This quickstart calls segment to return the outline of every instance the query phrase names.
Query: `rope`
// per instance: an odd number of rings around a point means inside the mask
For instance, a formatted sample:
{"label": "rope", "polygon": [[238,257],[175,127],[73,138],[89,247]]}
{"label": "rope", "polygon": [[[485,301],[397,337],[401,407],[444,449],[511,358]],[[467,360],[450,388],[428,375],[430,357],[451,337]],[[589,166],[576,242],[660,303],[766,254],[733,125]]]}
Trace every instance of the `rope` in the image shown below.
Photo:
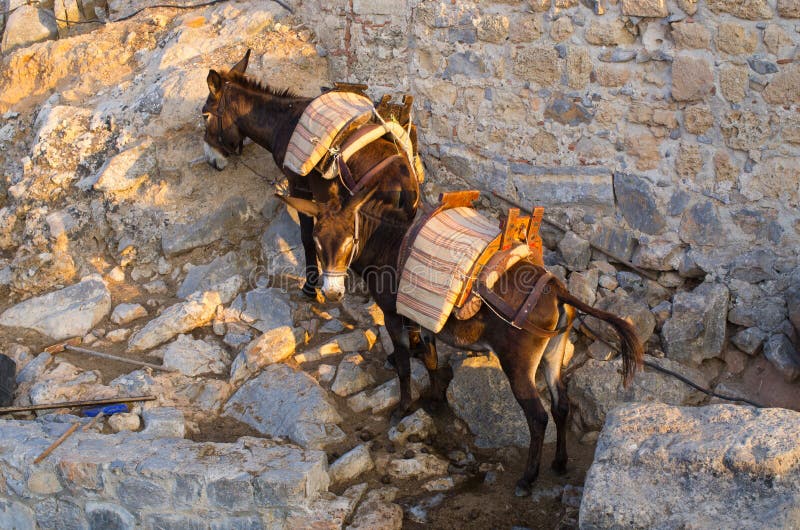
{"label": "rope", "polygon": [[[724,395],[705,388],[695,383],[684,376],[674,371],[670,370],[650,361],[643,360],[643,364],[648,367],[655,370],[671,376],[677,379],[687,385],[709,396],[727,401],[736,402],[742,402],[757,408],[766,408],[766,406],[744,398]],[[579,317],[580,323],[579,328],[585,328],[591,338],[598,340],[611,348],[619,354],[620,350],[616,345],[612,344],[600,337],[596,330],[589,326],[585,321],[583,317]]]}
{"label": "rope", "polygon": [[[127,20],[146,10],[157,8],[186,9],[191,9],[219,4],[229,0],[210,0],[210,1],[189,5],[167,4],[157,4],[146,6],[136,10],[129,14],[113,20],[104,20],[97,18],[86,20],[72,21],[58,18],[51,10],[44,8],[41,10],[55,20],[70,25],[99,23],[100,24],[106,24],[110,22],[118,22]],[[2,15],[9,15],[25,5],[37,7],[41,7],[41,0],[27,0],[26,2],[10,10],[0,11]],[[294,10],[288,5],[281,0],[271,0],[293,14]]]}

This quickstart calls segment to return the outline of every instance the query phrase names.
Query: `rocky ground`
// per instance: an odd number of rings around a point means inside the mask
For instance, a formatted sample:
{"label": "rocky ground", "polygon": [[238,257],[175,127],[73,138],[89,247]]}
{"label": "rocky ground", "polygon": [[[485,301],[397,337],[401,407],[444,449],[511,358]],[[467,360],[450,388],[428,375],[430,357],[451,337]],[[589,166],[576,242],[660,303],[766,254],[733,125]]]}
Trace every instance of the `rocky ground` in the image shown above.
{"label": "rocky ground", "polygon": [[[7,52],[0,75],[0,162],[4,170],[0,192],[0,349],[17,362],[16,405],[146,394],[158,397],[101,423],[100,433],[81,433],[53,455],[56,461],[40,473],[26,464],[75,418],[63,414],[21,417],[0,427],[2,439],[27,447],[24,453],[5,453],[0,463],[15,482],[0,489],[26,501],[0,500],[0,521],[35,521],[43,528],[68,512],[77,526],[110,520],[161,527],[207,524],[193,509],[191,490],[203,510],[239,514],[218,524],[350,525],[355,528],[408,528],[576,527],[583,485],[606,414],[627,400],[697,406],[709,398],[658,371],[647,370],[623,391],[608,333],[599,323],[586,320],[596,337],[576,332],[566,376],[574,406],[569,444],[571,463],[566,476],[553,476],[547,465],[554,449],[552,426],[547,435],[543,471],[532,498],[514,499],[512,486],[521,473],[528,441],[525,423],[496,358],[440,348],[441,363],[453,368],[445,402],[432,399],[429,378],[421,363],[414,361],[414,385],[424,405],[393,428],[387,415],[398,399],[397,381],[385,358],[391,350],[380,311],[356,285],[342,305],[308,302],[299,292],[302,263],[296,220],[272,196],[284,183],[269,154],[253,144],[221,174],[202,162],[202,107],[207,70],[233,64],[250,47],[254,51],[249,71],[261,80],[311,95],[337,77],[315,46],[314,33],[274,3],[225,3],[195,10],[150,9],[131,20]],[[545,234],[549,267],[583,300],[632,319],[648,349],[648,359],[719,392],[746,396],[766,404],[800,409],[796,353],[787,333],[768,336],[755,325],[732,334],[727,310],[740,308],[751,320],[771,315],[751,314],[753,303],[730,307],[730,291],[719,283],[664,272],[654,281],[610,263],[572,232],[565,235],[548,229]],[[84,347],[162,366],[158,371],[72,352],[42,353],[46,345],[79,336]],[[120,463],[108,458],[100,465],[83,456],[89,446],[98,454],[128,454]],[[655,264],[670,258],[656,245],[641,249]],[[148,506],[142,499],[163,495],[162,505]],[[124,12],[125,4],[108,5],[111,13]],[[266,515],[263,506],[290,507]],[[247,452],[244,463],[226,465]]]}

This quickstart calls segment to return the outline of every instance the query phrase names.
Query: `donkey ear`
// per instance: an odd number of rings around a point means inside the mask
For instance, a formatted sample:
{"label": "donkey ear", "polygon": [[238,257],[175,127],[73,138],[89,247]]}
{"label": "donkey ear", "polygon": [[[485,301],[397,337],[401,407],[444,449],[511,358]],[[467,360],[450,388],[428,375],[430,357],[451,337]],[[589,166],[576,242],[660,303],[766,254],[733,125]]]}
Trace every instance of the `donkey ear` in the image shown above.
{"label": "donkey ear", "polygon": [[286,204],[299,212],[311,217],[317,217],[320,211],[319,206],[314,202],[309,200],[276,194],[274,195]]}
{"label": "donkey ear", "polygon": [[356,195],[348,202],[347,207],[351,209],[355,212],[358,212],[373,196],[378,190],[378,186],[375,186],[367,190],[362,190]]}
{"label": "donkey ear", "polygon": [[222,79],[219,73],[213,69],[208,72],[207,81],[209,88],[211,94],[216,96],[222,88]]}
{"label": "donkey ear", "polygon": [[249,59],[252,50],[248,48],[243,58],[235,65],[231,69],[231,71],[240,74],[244,74],[246,69],[248,65]]}

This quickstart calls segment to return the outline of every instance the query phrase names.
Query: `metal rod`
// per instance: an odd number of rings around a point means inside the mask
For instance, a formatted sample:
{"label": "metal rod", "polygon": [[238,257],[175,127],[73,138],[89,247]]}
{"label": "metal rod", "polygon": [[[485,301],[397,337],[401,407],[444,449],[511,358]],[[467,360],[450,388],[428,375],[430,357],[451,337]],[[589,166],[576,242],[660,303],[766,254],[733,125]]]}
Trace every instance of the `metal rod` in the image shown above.
{"label": "metal rod", "polygon": [[[658,276],[633,264],[627,260],[604,248],[590,242],[589,243],[591,247],[608,256],[641,274],[651,280],[656,281],[658,280]],[[531,211],[518,203],[502,195],[495,191],[490,192],[496,197],[521,210],[529,214],[531,213]],[[544,222],[553,226],[564,232],[569,232],[568,228],[555,221],[543,218]]]}
{"label": "metal rod", "polygon": [[153,401],[157,399],[155,396],[150,395],[146,396],[109,398],[103,399],[63,402],[55,403],[13,407],[6,407],[0,408],[0,414],[4,414],[42,410],[47,410],[63,408],[73,408],[98,405],[105,405],[149,401]]}
{"label": "metal rod", "polygon": [[81,353],[92,356],[116,361],[149,368],[166,372],[175,372],[176,370],[163,367],[163,366],[145,362],[112,355],[68,344],[64,345],[66,350]]}

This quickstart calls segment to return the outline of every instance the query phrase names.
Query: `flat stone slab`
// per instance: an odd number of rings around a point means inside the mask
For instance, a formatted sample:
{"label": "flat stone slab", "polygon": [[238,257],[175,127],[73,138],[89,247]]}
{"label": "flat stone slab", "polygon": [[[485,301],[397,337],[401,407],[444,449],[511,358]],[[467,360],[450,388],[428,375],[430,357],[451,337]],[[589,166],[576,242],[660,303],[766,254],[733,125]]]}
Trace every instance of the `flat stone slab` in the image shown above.
{"label": "flat stone slab", "polygon": [[[0,503],[0,525],[4,528],[127,528],[162,527],[155,522],[165,520],[182,526],[197,518],[204,528],[283,528],[291,514],[307,514],[310,507],[328,487],[327,460],[324,452],[306,450],[259,438],[243,437],[235,443],[200,443],[178,438],[152,438],[139,433],[123,432],[111,435],[84,433],[80,429],[40,464],[33,465],[33,460],[70,426],[71,422],[25,421],[0,421],[0,473],[8,481]],[[239,519],[251,522],[241,527]],[[76,420],[72,415],[61,419]]]}
{"label": "flat stone slab", "polygon": [[309,375],[304,372],[295,370],[284,364],[273,364],[265,368],[260,375],[244,384],[231,398],[225,406],[223,415],[232,417],[250,425],[263,434],[288,438],[304,447],[320,448],[343,439],[345,435],[337,425],[342,419],[327,392]]}
{"label": "flat stone slab", "polygon": [[9,308],[0,315],[0,326],[17,327],[32,329],[44,334],[55,340],[61,340],[76,336],[84,336],[111,310],[111,295],[102,279],[97,275],[92,275],[78,283],[57,291],[26,300]]}
{"label": "flat stone slab", "polygon": [[580,509],[579,524],[581,529],[610,528],[729,528],[745,529],[778,528],[798,528],[800,522],[800,413],[784,409],[760,409],[729,405],[713,405],[699,408],[677,407],[654,403],[638,403],[621,407],[610,413],[597,444],[594,461],[587,475]]}
{"label": "flat stone slab", "polygon": [[233,198],[224,203],[219,209],[204,217],[190,223],[176,225],[168,229],[162,237],[162,246],[165,256],[171,257],[195,248],[209,244],[220,238],[229,231],[238,227],[245,219],[247,215],[247,204],[244,198]]}
{"label": "flat stone slab", "polygon": [[614,194],[612,173],[608,169],[596,167],[559,167],[533,166],[525,164],[516,165],[512,164],[511,168],[513,181],[523,200],[533,200],[538,205],[547,206],[585,206],[611,211],[614,207]]}

